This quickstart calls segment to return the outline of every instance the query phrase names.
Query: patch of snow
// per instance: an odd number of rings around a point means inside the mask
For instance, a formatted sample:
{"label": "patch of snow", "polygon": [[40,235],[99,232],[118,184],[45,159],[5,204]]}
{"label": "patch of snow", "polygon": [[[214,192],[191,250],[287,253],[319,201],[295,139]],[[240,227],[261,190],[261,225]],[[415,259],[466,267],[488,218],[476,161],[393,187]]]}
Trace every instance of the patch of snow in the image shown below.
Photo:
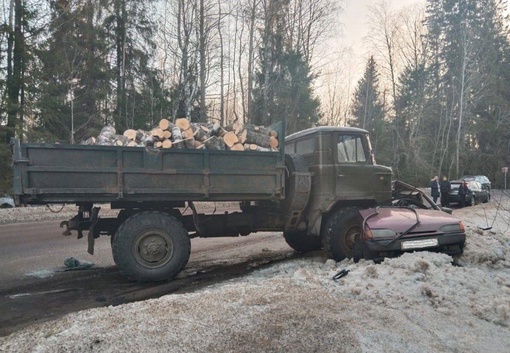
{"label": "patch of snow", "polygon": [[56,272],[55,270],[47,269],[42,269],[38,270],[27,273],[25,274],[28,276],[40,278],[45,278],[52,277],[55,273]]}

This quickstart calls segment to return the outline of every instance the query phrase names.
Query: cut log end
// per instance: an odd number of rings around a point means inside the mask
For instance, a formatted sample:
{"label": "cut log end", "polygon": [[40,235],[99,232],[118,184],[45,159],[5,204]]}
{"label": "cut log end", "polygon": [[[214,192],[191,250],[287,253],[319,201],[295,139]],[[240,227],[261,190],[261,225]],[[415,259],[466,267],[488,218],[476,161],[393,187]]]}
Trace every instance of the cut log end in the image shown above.
{"label": "cut log end", "polygon": [[231,131],[228,132],[227,131],[223,137],[223,139],[225,143],[225,145],[231,148],[236,144],[240,141],[239,140],[235,133]]}
{"label": "cut log end", "polygon": [[128,129],[124,131],[123,136],[124,136],[130,140],[135,140],[137,136],[137,131],[133,129]]}
{"label": "cut log end", "polygon": [[166,139],[161,142],[161,147],[164,148],[171,148],[173,144],[172,143],[169,139]]}
{"label": "cut log end", "polygon": [[168,130],[170,126],[170,121],[168,119],[162,118],[164,119],[161,119],[158,125],[160,129],[164,130]]}
{"label": "cut log end", "polygon": [[180,119],[176,119],[175,124],[178,127],[182,130],[184,131],[189,129],[190,127],[190,121],[186,118],[178,118]]}
{"label": "cut log end", "polygon": [[272,148],[278,148],[279,144],[279,143],[277,138],[273,136],[270,136],[269,142],[269,146]]}
{"label": "cut log end", "polygon": [[151,130],[151,135],[161,140],[164,139],[164,131],[160,128],[159,127]]}
{"label": "cut log end", "polygon": [[235,143],[231,148],[230,146],[230,150],[235,151],[243,151],[245,150],[245,146],[244,148],[243,144],[239,143]]}

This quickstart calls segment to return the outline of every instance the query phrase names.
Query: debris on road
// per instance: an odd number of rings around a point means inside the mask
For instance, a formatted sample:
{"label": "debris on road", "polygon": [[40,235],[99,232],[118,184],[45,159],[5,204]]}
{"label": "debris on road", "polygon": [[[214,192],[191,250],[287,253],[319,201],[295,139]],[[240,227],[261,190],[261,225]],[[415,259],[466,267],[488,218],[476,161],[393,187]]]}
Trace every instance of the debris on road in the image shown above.
{"label": "debris on road", "polygon": [[89,269],[95,265],[91,262],[84,260],[80,260],[73,257],[69,257],[64,260],[64,264],[66,267],[65,271],[76,270],[84,270]]}

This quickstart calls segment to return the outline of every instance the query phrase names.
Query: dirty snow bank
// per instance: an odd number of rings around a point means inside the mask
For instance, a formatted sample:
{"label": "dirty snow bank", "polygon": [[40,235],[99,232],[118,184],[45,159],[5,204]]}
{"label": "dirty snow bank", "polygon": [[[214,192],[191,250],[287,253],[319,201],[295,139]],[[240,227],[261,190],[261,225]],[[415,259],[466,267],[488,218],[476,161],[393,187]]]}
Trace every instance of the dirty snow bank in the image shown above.
{"label": "dirty snow bank", "polygon": [[[378,266],[366,260],[356,264],[348,260],[338,263],[320,257],[291,261],[258,271],[247,277],[211,287],[198,293],[179,295],[170,295],[157,299],[114,307],[94,309],[71,314],[59,320],[34,326],[0,340],[0,346],[6,352],[113,352],[136,351],[167,352],[313,352],[440,352],[451,351],[474,352],[507,352],[510,345],[510,271],[492,274],[475,267],[456,267],[451,264],[451,257],[441,254],[420,252],[385,261]],[[336,281],[331,278],[342,268],[350,271],[346,277]]]}
{"label": "dirty snow bank", "polygon": [[[33,326],[0,339],[0,352],[216,352],[496,352],[507,353],[510,346],[510,237],[505,212],[494,203],[453,211],[466,225],[468,239],[464,254],[455,260],[460,266],[452,266],[452,258],[443,254],[423,252],[408,254],[376,264],[370,261],[336,263],[320,256],[290,261],[257,271],[246,277],[215,285],[196,293],[166,296],[156,299],[119,306],[88,310],[68,315],[58,320]],[[493,224],[492,230],[480,230],[478,222],[490,220]],[[336,281],[331,278],[342,269],[349,270],[348,275]]]}

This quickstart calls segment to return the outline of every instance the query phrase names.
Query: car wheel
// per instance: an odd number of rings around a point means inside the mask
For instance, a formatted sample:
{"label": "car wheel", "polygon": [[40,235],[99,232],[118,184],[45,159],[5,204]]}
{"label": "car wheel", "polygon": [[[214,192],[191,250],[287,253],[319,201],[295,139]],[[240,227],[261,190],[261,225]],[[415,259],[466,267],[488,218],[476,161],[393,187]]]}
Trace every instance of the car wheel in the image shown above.
{"label": "car wheel", "polygon": [[349,207],[340,209],[332,213],[329,217],[321,231],[321,236],[324,249],[327,251],[329,257],[337,261],[340,261],[346,258],[351,258],[354,256],[356,240],[361,238],[362,220],[357,207]]}
{"label": "car wheel", "polygon": [[284,238],[287,243],[290,247],[298,252],[303,253],[319,250],[322,248],[321,238],[317,236],[310,236],[306,234],[306,231],[294,231],[292,232],[284,232]]}
{"label": "car wheel", "polygon": [[468,201],[468,206],[472,206],[476,205],[476,199],[474,195],[471,195]]}

